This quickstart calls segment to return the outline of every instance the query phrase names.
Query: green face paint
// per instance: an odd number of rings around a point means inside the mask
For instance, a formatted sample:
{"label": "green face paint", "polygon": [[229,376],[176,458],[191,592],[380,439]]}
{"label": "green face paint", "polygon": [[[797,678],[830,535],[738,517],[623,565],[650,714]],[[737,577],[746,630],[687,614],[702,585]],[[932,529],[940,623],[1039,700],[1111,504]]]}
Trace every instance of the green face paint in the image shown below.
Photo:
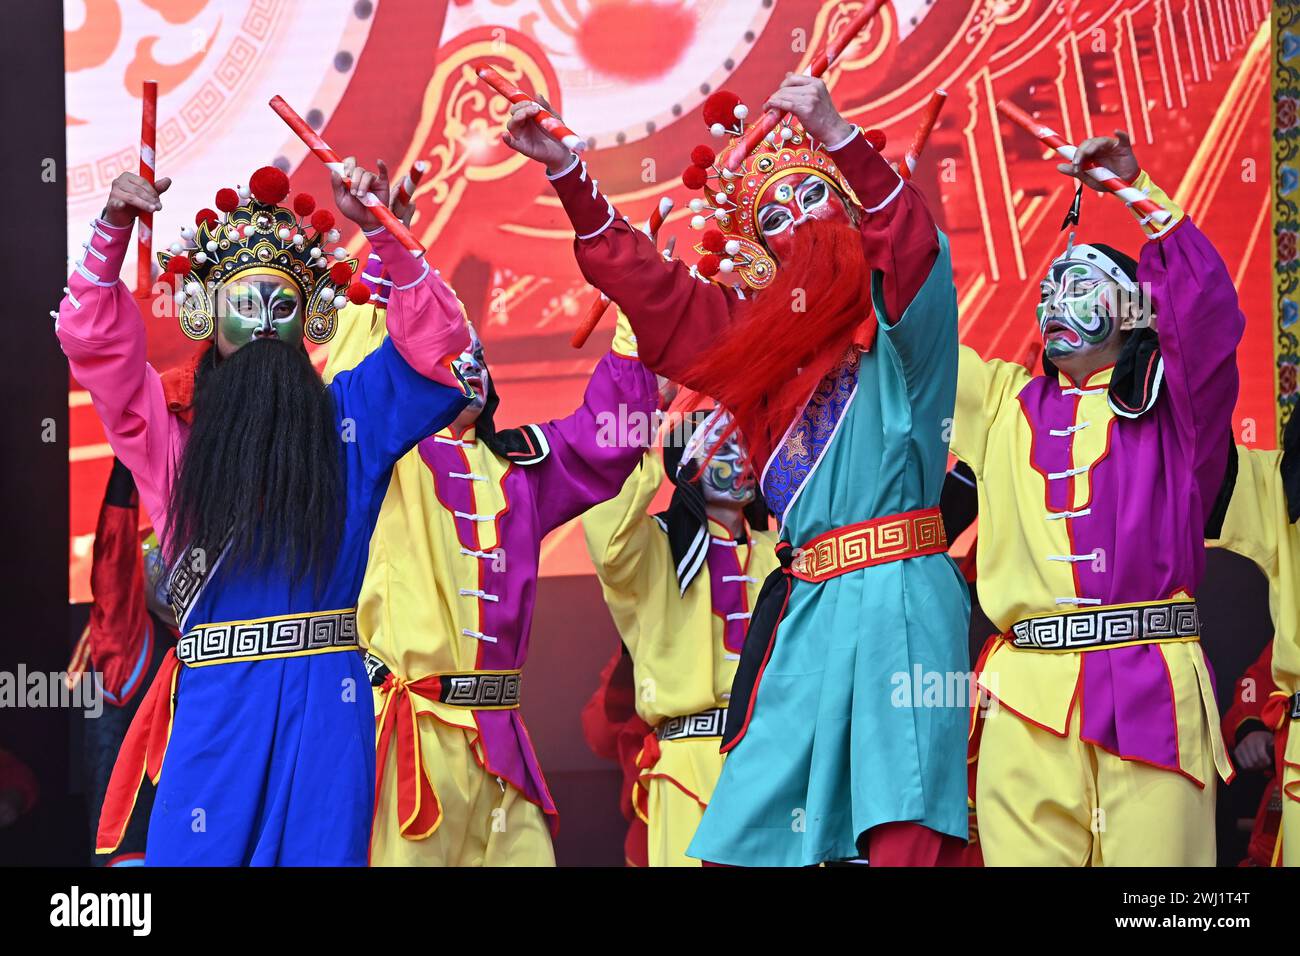
{"label": "green face paint", "polygon": [[1065,260],[1054,264],[1042,284],[1042,296],[1036,312],[1048,359],[1082,354],[1104,347],[1116,329],[1115,283],[1092,263]]}
{"label": "green face paint", "polygon": [[249,271],[238,275],[219,289],[216,297],[218,342],[223,355],[227,355],[257,338],[274,337],[293,344],[301,344],[303,337],[303,307],[302,296],[296,285],[286,277],[270,271]]}

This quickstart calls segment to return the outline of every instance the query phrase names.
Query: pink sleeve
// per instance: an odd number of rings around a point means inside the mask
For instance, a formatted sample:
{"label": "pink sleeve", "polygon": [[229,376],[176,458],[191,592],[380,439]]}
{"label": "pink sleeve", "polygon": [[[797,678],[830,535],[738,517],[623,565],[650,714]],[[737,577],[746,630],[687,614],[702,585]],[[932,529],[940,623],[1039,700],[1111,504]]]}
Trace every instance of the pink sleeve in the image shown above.
{"label": "pink sleeve", "polygon": [[436,270],[431,270],[424,258],[417,259],[386,230],[382,229],[365,234],[377,256],[381,259],[391,285],[387,292],[388,297],[386,319],[387,332],[401,356],[413,369],[426,378],[457,389],[461,388],[449,363],[469,346],[470,342],[463,306]]}
{"label": "pink sleeve", "polygon": [[881,273],[884,302],[890,325],[898,321],[930,274],[939,253],[938,230],[921,194],[914,185],[903,181],[884,158],[868,143],[858,130],[848,140],[829,150],[864,208],[859,225],[866,260],[873,270]]}
{"label": "pink sleeve", "polygon": [[146,329],[134,297],[117,278],[129,244],[130,227],[114,227],[98,219],[85,254],[69,277],[68,292],[61,302],[55,332],[77,382],[88,391],[114,454],[132,471],[142,503],[161,541],[166,541],[166,511],[172,474],[185,438],[185,426],[169,412],[158,373],[146,362]]}

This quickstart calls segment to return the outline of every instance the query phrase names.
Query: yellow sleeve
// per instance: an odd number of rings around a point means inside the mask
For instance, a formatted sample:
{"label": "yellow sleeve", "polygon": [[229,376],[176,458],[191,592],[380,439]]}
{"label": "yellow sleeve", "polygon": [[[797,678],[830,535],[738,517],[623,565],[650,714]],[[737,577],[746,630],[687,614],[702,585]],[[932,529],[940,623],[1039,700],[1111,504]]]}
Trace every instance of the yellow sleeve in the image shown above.
{"label": "yellow sleeve", "polygon": [[642,580],[646,575],[659,573],[652,562],[644,560],[649,548],[666,543],[666,537],[655,524],[655,519],[646,512],[663,481],[664,473],[658,452],[653,449],[644,454],[639,465],[627,479],[618,495],[589,509],[582,518],[585,539],[590,556],[606,593],[607,603],[636,600],[648,592],[649,583]]}
{"label": "yellow sleeve", "polygon": [[636,337],[632,330],[630,323],[623,311],[615,306],[617,314],[615,333],[611,346],[611,350],[621,356],[629,358],[638,358]]}
{"label": "yellow sleeve", "polygon": [[982,475],[988,433],[1004,402],[1013,399],[1033,376],[1021,365],[997,360],[985,361],[972,349],[964,345],[959,348],[959,365],[956,402],[950,444],[952,453],[971,467],[977,475]]}
{"label": "yellow sleeve", "polygon": [[1173,228],[1185,215],[1184,210],[1156,184],[1151,179],[1143,170],[1134,181],[1133,186],[1162,208],[1171,217],[1163,224],[1147,219],[1145,214],[1130,205],[1129,210],[1137,219],[1148,239],[1158,238]]}
{"label": "yellow sleeve", "polygon": [[1219,547],[1241,555],[1256,563],[1271,580],[1277,573],[1279,530],[1286,525],[1285,500],[1280,471],[1280,451],[1249,448],[1237,446],[1238,466],[1237,476],[1220,537],[1206,543],[1208,547]]}
{"label": "yellow sleeve", "polygon": [[330,345],[326,363],[321,377],[328,384],[338,372],[354,368],[367,355],[379,347],[386,335],[385,311],[373,304],[357,305],[349,303],[338,314],[338,330]]}

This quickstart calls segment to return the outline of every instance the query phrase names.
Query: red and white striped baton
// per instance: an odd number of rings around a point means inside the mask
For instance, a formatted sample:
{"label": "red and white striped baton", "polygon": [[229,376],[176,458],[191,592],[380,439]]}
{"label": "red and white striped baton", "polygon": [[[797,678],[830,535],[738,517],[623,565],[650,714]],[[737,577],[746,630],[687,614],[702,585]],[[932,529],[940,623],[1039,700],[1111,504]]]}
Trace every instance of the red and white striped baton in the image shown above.
{"label": "red and white striped baton", "polygon": [[[350,180],[342,175],[344,165],[338,154],[277,94],[270,100],[269,105],[286,123],[290,128],[327,167],[342,178],[345,185],[351,186]],[[371,191],[360,199],[388,231],[415,257],[423,256],[426,250],[384,203]]]}
{"label": "red and white striped baton", "polygon": [[[1083,168],[1094,182],[1119,197],[1129,205],[1143,214],[1142,222],[1151,221],[1163,224],[1169,221],[1171,214],[1108,168],[1094,161],[1084,163]],[[1028,132],[1066,161],[1073,161],[1077,148],[1066,141],[1052,129],[1035,121],[1026,113],[1014,104],[1006,100],[1000,100],[996,105],[997,111],[1006,118]]]}
{"label": "red and white striped baton", "polygon": [[[142,118],[140,150],[139,175],[151,185],[155,183],[157,82],[152,80],[144,80],[142,92]],[[135,293],[138,298],[148,298],[151,293],[153,269],[152,241],[153,237],[153,223],[152,212],[140,212],[137,234],[137,275]]]}

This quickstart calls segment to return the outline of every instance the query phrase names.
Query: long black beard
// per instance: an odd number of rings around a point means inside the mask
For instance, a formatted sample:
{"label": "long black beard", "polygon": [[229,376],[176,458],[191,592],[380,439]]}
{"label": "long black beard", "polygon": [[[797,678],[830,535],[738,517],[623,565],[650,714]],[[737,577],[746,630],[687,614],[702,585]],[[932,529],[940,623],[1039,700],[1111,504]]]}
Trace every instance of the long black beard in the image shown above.
{"label": "long black beard", "polygon": [[244,571],[285,573],[293,586],[311,576],[319,592],[338,552],[346,489],[333,398],[302,349],[271,338],[250,342],[214,366],[205,360],[198,374],[192,427],[169,504],[171,562],[200,548],[210,566],[225,549],[224,561]]}

